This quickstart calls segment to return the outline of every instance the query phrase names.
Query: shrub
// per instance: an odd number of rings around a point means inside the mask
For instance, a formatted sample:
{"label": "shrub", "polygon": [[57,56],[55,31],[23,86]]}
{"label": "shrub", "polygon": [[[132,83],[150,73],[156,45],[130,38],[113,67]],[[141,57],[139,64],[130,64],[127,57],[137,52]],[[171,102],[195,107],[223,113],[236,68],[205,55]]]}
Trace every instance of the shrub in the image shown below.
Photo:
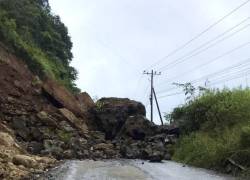
{"label": "shrub", "polygon": [[219,131],[225,127],[234,125],[240,122],[247,121],[250,119],[250,90],[248,89],[244,90],[240,89],[236,89],[232,91],[225,89],[221,91],[218,90],[208,91],[203,94],[192,101],[188,103],[181,107],[175,108],[173,112],[172,112],[170,116],[172,121],[179,125],[183,133],[189,133],[195,131],[201,130],[208,131],[212,129]]}
{"label": "shrub", "polygon": [[217,169],[222,171],[226,170],[225,164],[229,158],[247,169],[250,169],[250,90],[238,88],[231,90],[226,89],[219,91],[220,90],[207,91],[203,94],[188,102],[184,105],[175,109],[170,115],[171,120],[179,125],[181,132],[181,137],[178,143],[175,147],[175,150],[173,158],[174,160],[190,164],[196,166],[207,168]]}
{"label": "shrub", "polygon": [[240,143],[243,148],[250,148],[250,126],[245,126],[247,127],[243,127],[241,131],[241,139]]}

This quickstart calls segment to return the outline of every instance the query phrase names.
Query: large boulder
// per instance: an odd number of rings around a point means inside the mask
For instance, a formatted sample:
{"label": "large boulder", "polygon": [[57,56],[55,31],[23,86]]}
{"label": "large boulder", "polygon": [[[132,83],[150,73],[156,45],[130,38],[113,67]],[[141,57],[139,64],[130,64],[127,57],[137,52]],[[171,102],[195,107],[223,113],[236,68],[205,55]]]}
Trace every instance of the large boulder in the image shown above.
{"label": "large boulder", "polygon": [[157,126],[145,118],[145,116],[139,115],[135,115],[137,116],[132,116],[128,117],[128,118],[120,131],[117,137],[119,138],[122,137],[129,137],[135,140],[143,140],[146,138],[144,137],[152,136],[156,133],[157,127]]}
{"label": "large boulder", "polygon": [[87,134],[88,132],[88,128],[86,124],[83,120],[76,117],[72,112],[67,109],[63,108],[59,109],[60,112],[70,124],[76,128],[82,132],[80,133]]}
{"label": "large boulder", "polygon": [[33,157],[25,155],[15,155],[13,158],[13,163],[16,165],[23,165],[24,167],[31,168],[37,168],[38,165],[36,161]]}
{"label": "large boulder", "polygon": [[0,146],[4,146],[9,147],[14,146],[18,147],[18,146],[13,138],[10,134],[4,132],[0,132]]}
{"label": "large boulder", "polygon": [[[75,96],[67,90],[64,86],[60,85],[56,82],[48,78],[44,81],[42,89],[43,94],[55,107],[60,108],[67,108],[77,116],[81,116],[82,118],[86,118],[86,111],[83,111],[85,110],[80,107],[82,107],[81,105]],[[88,120],[86,119],[85,119],[86,121]]]}
{"label": "large boulder", "polygon": [[122,127],[125,123],[128,117],[138,115],[144,116],[146,115],[146,111],[144,105],[139,102],[138,102],[124,98],[103,98],[99,100],[98,100],[96,104],[96,125],[98,129],[106,133],[106,138],[109,139],[114,139]]}
{"label": "large boulder", "polygon": [[87,92],[82,92],[84,93],[77,94],[76,97],[81,107],[81,109],[84,109],[82,110],[87,111],[92,108],[95,107],[95,103],[94,102],[90,96]]}

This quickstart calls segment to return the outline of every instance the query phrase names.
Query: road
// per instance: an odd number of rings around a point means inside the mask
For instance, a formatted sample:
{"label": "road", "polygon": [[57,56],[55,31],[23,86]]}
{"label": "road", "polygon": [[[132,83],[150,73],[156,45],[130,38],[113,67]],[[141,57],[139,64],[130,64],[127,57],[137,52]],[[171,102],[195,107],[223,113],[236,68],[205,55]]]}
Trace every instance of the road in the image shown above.
{"label": "road", "polygon": [[196,168],[185,166],[181,164],[169,161],[165,161],[162,163],[151,163],[139,160],[131,160],[97,161],[88,160],[84,161],[71,161],[66,163],[64,168],[59,171],[59,167],[56,171],[58,176],[55,178],[50,178],[57,180],[228,180],[233,178],[226,176],[217,174],[212,171]]}

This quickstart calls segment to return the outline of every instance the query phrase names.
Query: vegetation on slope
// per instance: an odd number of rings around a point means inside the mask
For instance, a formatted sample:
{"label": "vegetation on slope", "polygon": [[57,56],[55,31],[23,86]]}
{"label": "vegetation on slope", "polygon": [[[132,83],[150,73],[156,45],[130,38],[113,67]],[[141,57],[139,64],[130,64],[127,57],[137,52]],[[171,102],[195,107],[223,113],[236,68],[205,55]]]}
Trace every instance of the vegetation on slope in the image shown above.
{"label": "vegetation on slope", "polygon": [[250,89],[240,89],[228,90],[229,89],[220,90],[206,90],[197,97],[191,99],[183,106],[175,108],[168,118],[174,123],[178,124],[181,130],[182,134],[181,138],[175,149],[174,160],[196,166],[201,167],[219,170],[224,172],[236,174],[240,172],[247,173],[250,168]]}
{"label": "vegetation on slope", "polygon": [[49,5],[48,0],[0,0],[0,41],[18,56],[25,60],[31,70],[42,78],[46,76],[52,77],[65,86],[74,93],[79,91],[74,82],[77,77],[77,71],[69,65],[73,56],[71,52],[72,47],[72,43],[65,25],[61,22],[60,17],[52,14]]}

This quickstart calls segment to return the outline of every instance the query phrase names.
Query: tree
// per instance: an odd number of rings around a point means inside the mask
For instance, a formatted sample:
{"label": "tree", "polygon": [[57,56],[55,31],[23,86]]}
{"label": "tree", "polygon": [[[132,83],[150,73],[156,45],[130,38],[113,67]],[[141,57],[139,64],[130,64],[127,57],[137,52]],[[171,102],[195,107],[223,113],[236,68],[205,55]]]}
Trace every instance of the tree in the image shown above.
{"label": "tree", "polygon": [[74,82],[77,78],[77,72],[74,68],[70,66],[70,62],[72,61],[73,55],[71,51],[72,47],[72,43],[67,28],[61,20],[59,16],[52,14],[50,8],[48,0],[0,0],[0,37],[2,41],[6,43],[9,47],[13,49],[15,53],[25,59],[31,70],[41,76],[44,73],[53,77],[73,91],[77,89]]}

